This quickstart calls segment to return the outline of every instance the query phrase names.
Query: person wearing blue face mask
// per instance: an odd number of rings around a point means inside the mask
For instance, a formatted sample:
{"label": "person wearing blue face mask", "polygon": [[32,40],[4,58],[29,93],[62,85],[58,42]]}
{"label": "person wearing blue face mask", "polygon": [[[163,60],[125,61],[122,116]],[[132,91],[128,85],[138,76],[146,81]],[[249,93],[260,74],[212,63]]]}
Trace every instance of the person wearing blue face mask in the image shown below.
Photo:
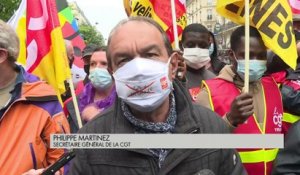
{"label": "person wearing blue face mask", "polygon": [[[108,108],[114,103],[116,96],[116,90],[114,85],[114,81],[112,77],[110,72],[108,71],[107,60],[106,56],[105,47],[94,47],[90,59],[87,63],[89,66],[88,73],[89,71],[88,79],[90,80],[85,84],[83,89],[77,97],[81,118],[84,124],[89,121],[98,114]],[[75,114],[74,105],[71,99],[65,104],[64,111],[67,116],[71,129],[71,133],[75,133],[79,130],[77,119]]]}
{"label": "person wearing blue face mask", "polygon": [[[249,93],[243,92],[245,68],[245,61],[244,57],[245,51],[245,31],[244,26],[240,26],[232,33],[230,41],[231,43],[231,50],[230,54],[233,65],[228,65],[224,67],[216,78],[203,81],[204,85],[197,98],[197,103],[207,107],[218,113],[231,128],[233,133],[240,134],[244,133],[263,134],[279,134],[287,132],[282,127],[283,106],[279,89],[274,79],[270,76],[264,76],[266,69],[267,49],[262,40],[260,34],[257,29],[250,27],[250,47],[249,78],[250,82],[249,87]],[[249,175],[267,174],[271,174],[272,164],[276,156],[278,149],[272,149],[266,150],[264,149],[252,149],[248,150],[238,150],[242,159],[242,161]]]}
{"label": "person wearing blue face mask", "polygon": [[90,60],[91,57],[94,50],[98,48],[98,46],[94,44],[89,44],[83,49],[82,53],[82,57],[81,60],[83,61],[84,65],[84,71],[86,74],[85,78],[77,84],[75,91],[76,94],[80,94],[82,91],[85,85],[86,84],[90,81],[88,77],[89,76]]}
{"label": "person wearing blue face mask", "polygon": [[91,57],[90,62],[89,74],[88,79],[89,77],[90,82],[86,84],[81,95],[79,99],[79,108],[81,115],[82,119],[86,122],[90,121],[94,117],[99,113],[109,107],[115,102],[116,92],[112,76],[108,70],[108,66],[106,54],[105,50],[99,48],[94,51]]}

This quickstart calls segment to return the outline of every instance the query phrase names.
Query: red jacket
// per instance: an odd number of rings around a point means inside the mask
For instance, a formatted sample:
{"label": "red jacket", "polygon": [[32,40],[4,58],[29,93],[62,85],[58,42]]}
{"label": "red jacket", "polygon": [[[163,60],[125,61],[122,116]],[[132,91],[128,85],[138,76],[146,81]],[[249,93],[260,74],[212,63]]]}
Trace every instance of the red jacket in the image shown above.
{"label": "red jacket", "polygon": [[[263,77],[261,80],[262,84],[262,88],[264,96],[260,99],[263,101],[265,111],[264,118],[264,124],[263,128],[260,128],[259,125],[254,116],[250,116],[247,121],[243,124],[239,125],[234,131],[234,133],[241,134],[247,133],[248,134],[280,134],[284,132],[283,130],[282,121],[283,109],[280,92],[274,80],[270,77]],[[203,83],[206,87],[210,95],[211,104],[213,108],[212,109],[221,116],[224,116],[230,109],[231,104],[234,99],[240,94],[240,90],[232,83],[225,80],[216,78],[216,79],[203,81]],[[267,175],[271,173],[272,168],[272,164],[276,156],[278,149],[237,149],[240,155],[243,163],[249,175]]]}

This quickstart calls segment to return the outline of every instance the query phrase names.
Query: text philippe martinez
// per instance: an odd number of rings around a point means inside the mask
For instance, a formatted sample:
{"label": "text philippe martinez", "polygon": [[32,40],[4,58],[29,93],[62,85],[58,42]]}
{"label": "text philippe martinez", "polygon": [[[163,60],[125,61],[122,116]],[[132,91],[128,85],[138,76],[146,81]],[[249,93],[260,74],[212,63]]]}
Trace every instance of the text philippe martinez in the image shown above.
{"label": "text philippe martinez", "polygon": [[51,143],[52,141],[51,147],[56,148],[111,148],[130,147],[130,142],[112,142],[110,139],[110,135],[98,134],[54,134],[56,135],[52,135],[52,138]]}

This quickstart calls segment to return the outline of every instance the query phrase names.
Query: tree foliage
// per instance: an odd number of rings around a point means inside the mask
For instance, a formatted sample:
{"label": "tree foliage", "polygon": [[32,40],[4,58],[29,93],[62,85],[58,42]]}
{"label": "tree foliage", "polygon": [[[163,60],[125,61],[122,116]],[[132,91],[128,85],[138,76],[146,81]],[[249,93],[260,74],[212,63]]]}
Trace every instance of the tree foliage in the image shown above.
{"label": "tree foliage", "polygon": [[0,19],[6,21],[10,19],[19,6],[21,1],[22,0],[1,0],[0,7]]}
{"label": "tree foliage", "polygon": [[104,46],[104,40],[102,34],[95,29],[95,27],[85,24],[79,26],[79,31],[84,39],[85,43],[88,44],[95,44],[99,46]]}

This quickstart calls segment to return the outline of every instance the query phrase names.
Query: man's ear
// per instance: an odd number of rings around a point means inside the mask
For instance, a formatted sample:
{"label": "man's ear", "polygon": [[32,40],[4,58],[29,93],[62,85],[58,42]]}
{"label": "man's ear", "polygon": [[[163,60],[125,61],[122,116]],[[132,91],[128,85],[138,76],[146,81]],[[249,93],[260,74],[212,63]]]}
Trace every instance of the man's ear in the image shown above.
{"label": "man's ear", "polygon": [[236,61],[236,57],[235,59],[234,51],[231,49],[230,48],[227,52],[227,53],[229,56],[231,63],[237,62]]}
{"label": "man's ear", "polygon": [[7,50],[4,49],[0,49],[0,63],[2,63],[8,58],[8,54]]}
{"label": "man's ear", "polygon": [[170,58],[171,59],[170,62],[170,66],[171,76],[172,80],[174,80],[176,76],[178,67],[178,61],[179,53],[177,52],[173,52]]}
{"label": "man's ear", "polygon": [[180,39],[179,43],[179,47],[181,51],[183,51],[182,42]]}

